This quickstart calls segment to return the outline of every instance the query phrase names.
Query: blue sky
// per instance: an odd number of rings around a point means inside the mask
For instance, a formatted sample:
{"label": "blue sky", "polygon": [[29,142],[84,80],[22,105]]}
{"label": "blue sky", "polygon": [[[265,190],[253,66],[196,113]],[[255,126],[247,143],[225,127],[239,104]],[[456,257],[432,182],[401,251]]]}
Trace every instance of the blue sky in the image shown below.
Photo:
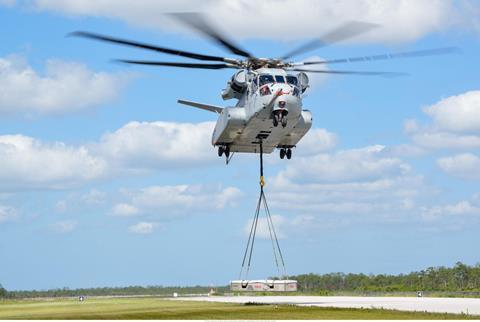
{"label": "blue sky", "polygon": [[[236,155],[228,167],[209,143],[216,115],[175,104],[178,97],[225,106],[235,103],[222,101],[220,94],[232,72],[133,67],[110,63],[111,58],[157,59],[177,62],[182,59],[65,36],[75,30],[93,31],[203,53],[229,56],[223,50],[167,20],[161,13],[192,10],[193,1],[137,1],[133,8],[127,1],[0,0],[0,214],[0,282],[8,289],[37,289],[96,286],[226,284],[237,277],[246,240],[246,228],[253,215],[258,191],[258,161],[255,155]],[[222,29],[257,56],[279,56],[297,45],[326,32],[347,20],[361,20],[382,24],[380,28],[349,42],[323,48],[297,59],[338,58],[457,45],[463,53],[443,56],[327,66],[331,69],[400,71],[410,73],[408,77],[393,78],[345,76],[312,77],[313,84],[304,97],[304,105],[314,114],[314,126],[295,151],[291,161],[279,160],[277,152],[266,157],[266,189],[289,273],[328,272],[398,273],[461,261],[472,265],[480,261],[478,250],[480,221],[480,160],[479,7],[475,1],[386,1],[381,7],[374,1],[307,2],[289,1],[262,1],[211,1],[194,10],[205,10]],[[276,273],[270,246],[262,225],[251,278],[264,278]]]}

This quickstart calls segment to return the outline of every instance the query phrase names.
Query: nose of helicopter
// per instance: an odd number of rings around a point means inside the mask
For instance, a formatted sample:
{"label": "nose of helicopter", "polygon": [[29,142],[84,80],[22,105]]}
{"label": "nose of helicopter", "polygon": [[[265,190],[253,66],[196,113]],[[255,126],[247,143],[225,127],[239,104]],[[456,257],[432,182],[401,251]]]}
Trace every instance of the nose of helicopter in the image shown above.
{"label": "nose of helicopter", "polygon": [[276,92],[278,97],[273,108],[274,111],[279,110],[283,110],[287,112],[289,116],[293,117],[297,116],[300,112],[300,100],[298,95],[290,85],[277,85],[275,89],[275,94]]}

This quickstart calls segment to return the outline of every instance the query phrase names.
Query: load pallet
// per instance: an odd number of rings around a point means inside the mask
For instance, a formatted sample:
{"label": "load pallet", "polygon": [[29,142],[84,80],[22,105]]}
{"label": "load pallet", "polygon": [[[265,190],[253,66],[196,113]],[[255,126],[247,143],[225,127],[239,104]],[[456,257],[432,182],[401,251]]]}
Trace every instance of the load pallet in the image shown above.
{"label": "load pallet", "polygon": [[267,291],[276,292],[292,292],[297,291],[297,280],[234,280],[230,282],[230,287],[231,291],[240,292],[263,292]]}

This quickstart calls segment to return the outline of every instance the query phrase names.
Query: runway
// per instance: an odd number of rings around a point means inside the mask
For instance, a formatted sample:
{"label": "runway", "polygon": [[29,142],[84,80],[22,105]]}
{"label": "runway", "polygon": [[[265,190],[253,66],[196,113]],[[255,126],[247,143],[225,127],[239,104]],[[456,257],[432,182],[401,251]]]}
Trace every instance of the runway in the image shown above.
{"label": "runway", "polygon": [[303,306],[333,307],[342,308],[363,308],[388,309],[404,311],[417,311],[446,313],[480,315],[480,299],[466,298],[438,298],[396,297],[364,297],[342,296],[215,296],[207,297],[200,297],[178,298],[178,300],[200,301],[234,303],[245,303],[250,302],[270,304],[291,304]]}

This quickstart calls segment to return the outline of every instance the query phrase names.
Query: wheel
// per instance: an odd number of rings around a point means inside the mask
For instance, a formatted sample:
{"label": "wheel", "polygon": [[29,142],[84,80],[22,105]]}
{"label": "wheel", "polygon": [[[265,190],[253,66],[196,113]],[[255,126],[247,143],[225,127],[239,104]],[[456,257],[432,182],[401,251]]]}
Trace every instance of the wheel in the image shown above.
{"label": "wheel", "polygon": [[284,158],[286,154],[286,153],[285,149],[280,149],[280,158],[283,159],[284,159]]}
{"label": "wheel", "polygon": [[275,114],[273,117],[273,126],[276,127],[278,126],[278,115]]}
{"label": "wheel", "polygon": [[287,125],[287,118],[284,116],[281,121],[282,127],[284,127],[284,129]]}
{"label": "wheel", "polygon": [[290,148],[288,148],[286,152],[287,159],[290,160],[292,156],[292,152]]}
{"label": "wheel", "polygon": [[224,152],[227,159],[229,158],[230,154],[230,148],[228,145],[224,148]]}
{"label": "wheel", "polygon": [[223,155],[224,151],[223,147],[221,146],[219,146],[218,149],[218,156],[221,157]]}

